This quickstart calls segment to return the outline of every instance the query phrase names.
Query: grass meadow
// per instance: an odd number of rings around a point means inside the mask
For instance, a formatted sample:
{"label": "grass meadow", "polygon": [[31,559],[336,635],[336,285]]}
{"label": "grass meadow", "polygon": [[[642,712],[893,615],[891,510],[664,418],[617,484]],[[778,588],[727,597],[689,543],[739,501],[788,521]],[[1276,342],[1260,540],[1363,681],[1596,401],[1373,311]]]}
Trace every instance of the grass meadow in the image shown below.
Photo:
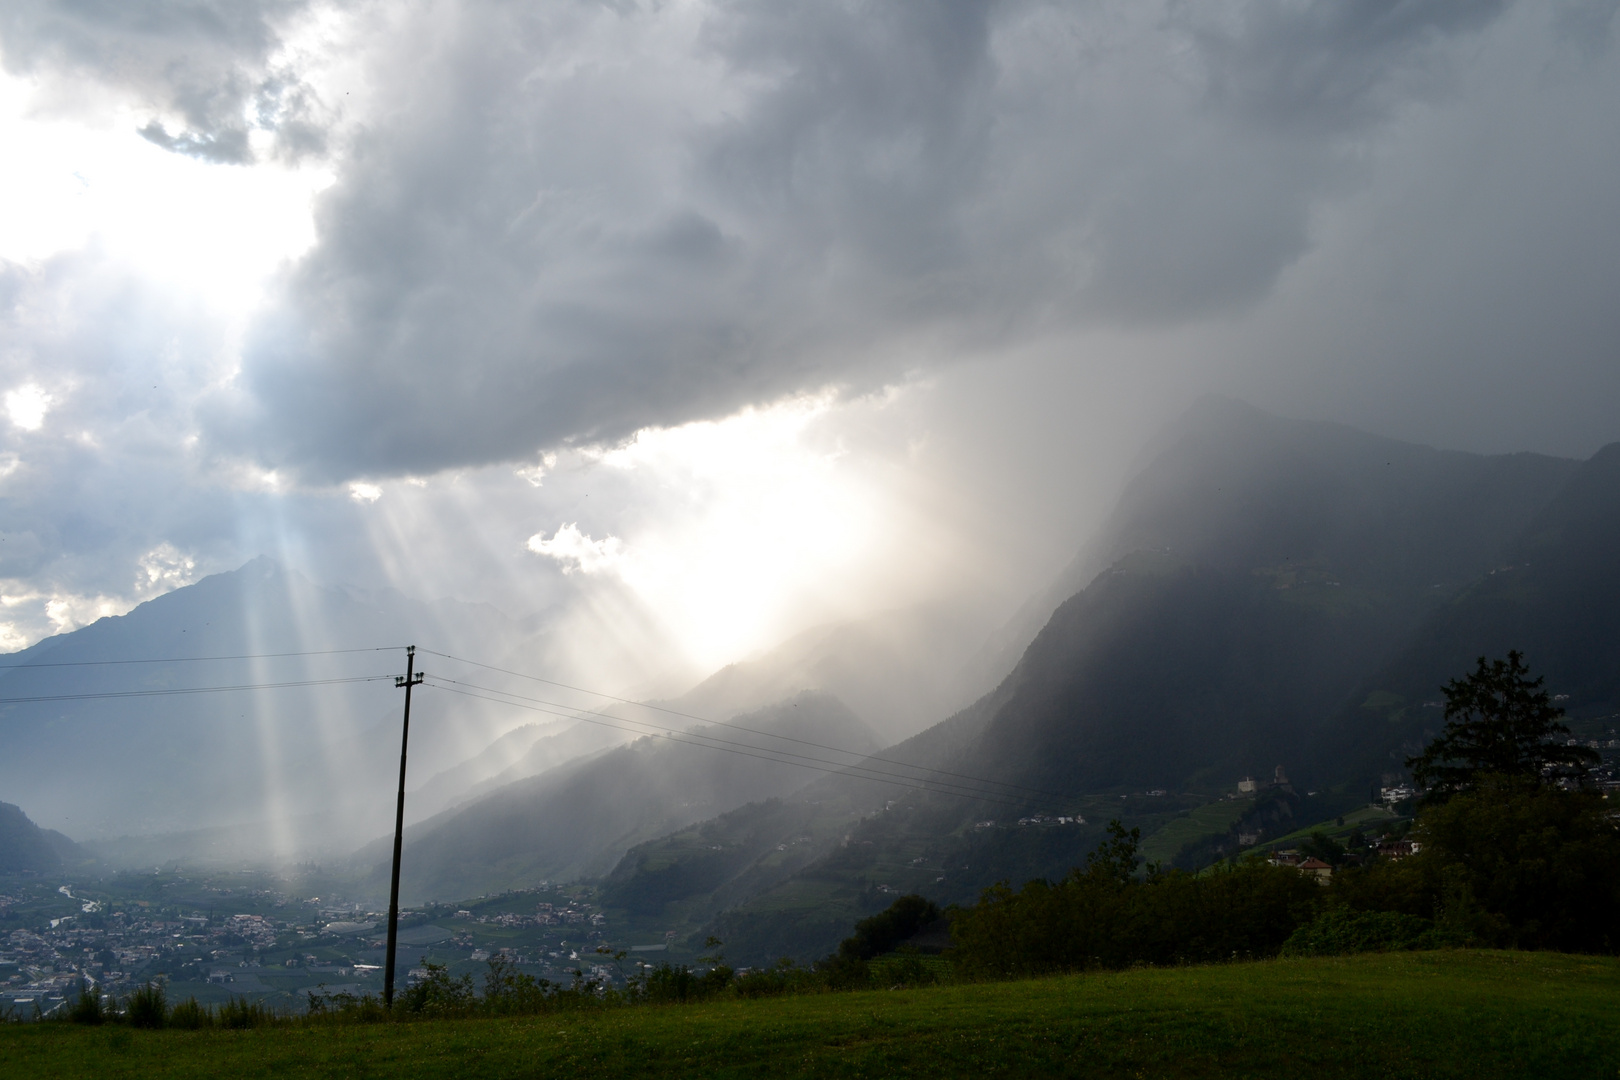
{"label": "grass meadow", "polygon": [[442,1020],[373,1024],[297,1021],[249,1030],[137,1030],[119,1025],[84,1027],[54,1022],[0,1026],[0,1076],[185,1077],[398,1077],[755,1077],[1032,1076],[1212,1077],[1541,1078],[1620,1078],[1620,960],[1546,953],[1456,951],[1367,955],[1076,975],[1037,980],[607,1009],[507,1019]]}

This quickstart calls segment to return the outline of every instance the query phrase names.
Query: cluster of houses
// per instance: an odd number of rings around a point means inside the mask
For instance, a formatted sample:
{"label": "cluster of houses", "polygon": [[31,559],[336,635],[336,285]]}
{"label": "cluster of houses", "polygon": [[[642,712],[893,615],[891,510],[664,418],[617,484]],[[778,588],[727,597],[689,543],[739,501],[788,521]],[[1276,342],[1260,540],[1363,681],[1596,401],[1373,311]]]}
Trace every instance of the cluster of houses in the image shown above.
{"label": "cluster of houses", "polygon": [[1301,872],[1316,878],[1319,884],[1326,885],[1331,881],[1333,870],[1332,865],[1318,858],[1302,856],[1297,850],[1274,851],[1267,861],[1271,866],[1286,866],[1295,868]]}
{"label": "cluster of houses", "polygon": [[1269,783],[1258,780],[1251,776],[1245,776],[1238,781],[1237,787],[1240,794],[1255,795],[1263,789],[1292,792],[1293,788],[1285,773],[1283,766],[1279,764],[1274,770],[1274,777]]}
{"label": "cluster of houses", "polygon": [[52,1014],[85,985],[107,995],[128,992],[142,981],[142,973],[162,959],[172,968],[197,967],[199,976],[217,982],[230,981],[231,972],[217,965],[229,955],[233,962],[244,946],[254,950],[274,947],[281,927],[262,916],[237,914],[216,922],[202,915],[173,918],[150,918],[135,911],[93,912],[95,920],[63,916],[36,930],[13,930],[0,948],[0,1011],[23,1019]]}
{"label": "cluster of houses", "polygon": [[[1327,885],[1332,879],[1334,868],[1330,863],[1313,856],[1307,856],[1295,849],[1273,851],[1267,858],[1268,865],[1291,867],[1316,878],[1319,884]],[[1422,851],[1422,843],[1416,840],[1386,837],[1377,842],[1376,852],[1378,859],[1399,860]]]}
{"label": "cluster of houses", "polygon": [[463,909],[456,912],[454,918],[469,920],[482,924],[495,925],[512,928],[521,928],[589,923],[592,927],[600,927],[606,924],[605,916],[600,912],[589,912],[581,908],[589,908],[589,904],[582,904],[577,908],[571,903],[560,908],[550,903],[543,902],[537,905],[535,913],[531,915],[512,912],[506,912],[489,915],[475,915],[469,910]]}

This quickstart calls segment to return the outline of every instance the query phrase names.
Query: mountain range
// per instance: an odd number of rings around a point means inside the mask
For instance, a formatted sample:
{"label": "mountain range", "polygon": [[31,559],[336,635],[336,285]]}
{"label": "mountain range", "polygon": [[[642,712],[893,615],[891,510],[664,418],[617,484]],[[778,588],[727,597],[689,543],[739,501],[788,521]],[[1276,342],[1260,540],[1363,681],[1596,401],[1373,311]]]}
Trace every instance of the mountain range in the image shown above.
{"label": "mountain range", "polygon": [[[1531,454],[1481,455],[1439,450],[1206,398],[1163,433],[1096,538],[1005,626],[979,626],[950,608],[917,609],[814,630],[715,674],[679,698],[513,712],[510,701],[473,700],[416,744],[403,885],[408,900],[447,900],[550,880],[596,878],[613,923],[636,933],[722,937],[733,962],[816,956],[901,891],[960,903],[995,881],[1059,875],[1083,859],[1112,817],[1140,827],[1153,857],[1191,867],[1239,851],[1244,837],[1272,835],[1361,806],[1440,725],[1439,686],[1485,656],[1520,648],[1556,692],[1582,737],[1608,730],[1620,710],[1620,443],[1583,462]],[[211,655],[268,651],[266,642],[314,642],[307,650],[421,634],[528,671],[544,670],[536,629],[490,609],[317,587],[270,562],[255,562],[7,659],[104,666],[0,670],[0,737],[19,750],[0,765],[0,790],[56,825],[89,808],[150,833],[202,823],[217,831],[170,847],[195,854],[233,828],[285,834],[300,810],[349,847],[357,890],[384,891],[397,700],[370,684],[285,688],[276,721],[185,706],[176,697],[23,702],[61,692],[63,670],[89,692],[129,686],[129,673],[104,661],[181,654],[183,633],[208,633]],[[369,667],[366,653],[285,660],[267,674],[241,660],[217,678],[300,681]],[[140,666],[140,686],[191,686],[181,665]],[[150,862],[162,849],[100,827],[104,857],[121,845]],[[1235,798],[1238,780],[1258,777],[1262,798]],[[393,673],[398,654],[376,654],[377,673]]]}
{"label": "mountain range", "polygon": [[[700,924],[696,932],[722,937],[734,959],[764,963],[778,955],[820,956],[852,922],[901,892],[918,891],[942,903],[968,901],[994,881],[1058,876],[1081,861],[1111,817],[1140,827],[1158,856],[1190,866],[1239,850],[1239,833],[1274,834],[1362,805],[1440,725],[1439,687],[1483,656],[1521,648],[1562,697],[1579,734],[1606,734],[1620,709],[1615,657],[1620,651],[1620,444],[1583,463],[1525,454],[1486,456],[1437,451],[1325,424],[1286,420],[1229,400],[1207,400],[1186,417],[1127,491],[1088,558],[1103,569],[1060,605],[1003,682],[973,706],[880,755],[917,766],[912,790],[849,775],[826,777],[782,801],[736,811],[632,850],[607,880],[626,915]],[[1232,800],[1239,779],[1256,776],[1269,797]]]}

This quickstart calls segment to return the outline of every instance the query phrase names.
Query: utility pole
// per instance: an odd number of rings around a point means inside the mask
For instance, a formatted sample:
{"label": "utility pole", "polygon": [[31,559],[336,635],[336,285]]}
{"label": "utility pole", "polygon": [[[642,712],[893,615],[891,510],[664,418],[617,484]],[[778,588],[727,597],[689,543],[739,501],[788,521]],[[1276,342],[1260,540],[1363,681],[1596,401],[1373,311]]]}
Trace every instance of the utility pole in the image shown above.
{"label": "utility pole", "polygon": [[407,646],[407,673],[403,676],[396,676],[396,688],[403,688],[405,692],[398,790],[396,812],[396,827],[394,840],[385,968],[384,1006],[391,1009],[394,994],[402,839],[409,723],[412,687],[423,682],[424,673],[414,671],[415,645]]}

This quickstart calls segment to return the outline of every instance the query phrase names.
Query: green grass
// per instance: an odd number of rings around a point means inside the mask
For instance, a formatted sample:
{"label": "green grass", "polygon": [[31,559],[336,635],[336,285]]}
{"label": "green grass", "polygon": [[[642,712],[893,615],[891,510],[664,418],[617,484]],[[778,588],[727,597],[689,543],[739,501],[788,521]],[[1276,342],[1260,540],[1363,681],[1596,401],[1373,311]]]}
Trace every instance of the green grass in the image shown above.
{"label": "green grass", "polygon": [[1144,839],[1140,854],[1146,863],[1161,862],[1167,865],[1187,845],[1208,837],[1221,835],[1253,807],[1250,799],[1213,801],[1172,819],[1156,832]]}
{"label": "green grass", "polygon": [[1281,850],[1305,840],[1314,832],[1321,832],[1330,837],[1342,841],[1358,828],[1362,828],[1364,832],[1374,835],[1387,826],[1399,820],[1399,815],[1380,806],[1369,805],[1347,813],[1343,817],[1345,824],[1340,826],[1331,818],[1266,841],[1258,850]]}
{"label": "green grass", "polygon": [[48,1024],[0,1028],[0,1073],[6,1076],[187,1077],[745,1077],[1034,1076],[1490,1078],[1495,1077],[1615,1078],[1620,1069],[1620,961],[1549,954],[1455,952],[1381,955],[1090,975],[1011,983],[610,1010],[596,1014],[369,1026],[306,1025],[246,1031],[143,1031]]}

